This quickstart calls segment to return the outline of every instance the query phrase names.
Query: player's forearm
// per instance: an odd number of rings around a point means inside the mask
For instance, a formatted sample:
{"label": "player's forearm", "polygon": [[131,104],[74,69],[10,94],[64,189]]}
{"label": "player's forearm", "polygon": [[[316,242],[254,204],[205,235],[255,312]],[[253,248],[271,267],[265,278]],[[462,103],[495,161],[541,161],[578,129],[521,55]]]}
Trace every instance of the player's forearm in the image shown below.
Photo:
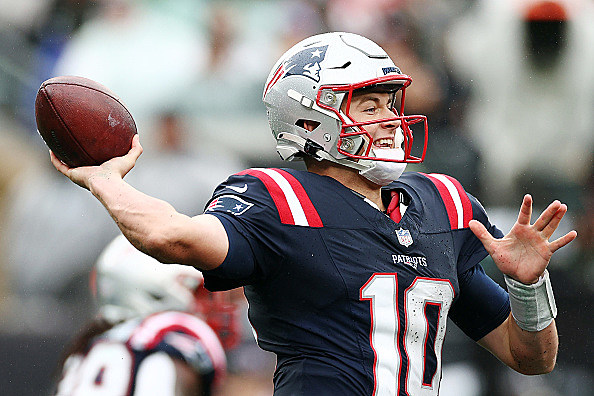
{"label": "player's forearm", "polygon": [[213,216],[205,215],[190,217],[176,211],[174,207],[165,201],[149,196],[137,190],[119,178],[113,179],[105,177],[98,177],[89,182],[89,189],[105,207],[122,232],[136,248],[164,263],[174,263],[191,265],[202,270],[215,268],[225,259],[228,247],[228,240],[222,224]]}
{"label": "player's forearm", "polygon": [[515,361],[518,365],[518,371],[527,374],[537,374],[550,372],[554,368],[558,345],[558,338],[554,320],[557,310],[550,279],[547,269],[533,284],[524,284],[508,276],[504,276],[510,298],[511,312],[508,329],[510,350]]}
{"label": "player's forearm", "polygon": [[554,321],[547,327],[540,331],[527,331],[520,328],[512,317],[510,317],[508,329],[509,333],[509,349],[513,360],[510,365],[513,369],[523,374],[531,375],[548,373],[552,371],[555,365],[558,349],[558,338],[556,326]]}
{"label": "player's forearm", "polygon": [[168,234],[167,228],[174,217],[178,214],[172,206],[166,202],[149,196],[137,190],[121,179],[97,177],[90,181],[89,189],[93,194],[104,206],[122,232],[137,249],[154,256],[156,252],[154,246],[159,245],[158,239]]}
{"label": "player's forearm", "polygon": [[554,367],[556,360],[558,344],[558,340],[557,333],[554,321],[545,328],[539,331],[527,331],[520,328],[511,313],[506,320],[498,327],[480,340],[479,344],[487,349],[509,367],[523,374],[529,375],[544,374],[550,372]]}

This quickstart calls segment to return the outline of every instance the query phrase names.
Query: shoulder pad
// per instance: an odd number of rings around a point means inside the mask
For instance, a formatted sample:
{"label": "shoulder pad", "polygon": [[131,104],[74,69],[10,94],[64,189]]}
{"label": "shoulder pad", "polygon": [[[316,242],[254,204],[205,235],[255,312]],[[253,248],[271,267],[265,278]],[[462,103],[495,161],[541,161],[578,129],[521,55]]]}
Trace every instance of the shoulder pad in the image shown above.
{"label": "shoulder pad", "polygon": [[[216,189],[213,198],[207,206],[205,211],[223,210],[235,214],[242,214],[256,204],[269,206],[278,213],[281,223],[301,226],[318,227],[323,227],[321,219],[312,202],[302,185],[293,175],[283,169],[269,168],[251,168],[234,175]],[[234,207],[241,207],[244,212],[236,213]],[[231,207],[234,203],[240,205]]]}
{"label": "shoulder pad", "polygon": [[402,184],[408,186],[407,190],[416,198],[422,208],[421,213],[418,213],[427,232],[441,232],[447,230],[454,230],[467,228],[470,220],[479,217],[484,211],[476,199],[466,192],[460,183],[454,178],[447,175],[434,173],[428,174],[413,172],[406,172],[395,182],[389,185],[388,189],[402,188]]}
{"label": "shoulder pad", "polygon": [[473,219],[473,208],[469,196],[458,181],[453,177],[442,174],[432,173],[430,174],[423,174],[434,184],[438,191],[447,213],[451,229],[458,229],[467,228],[469,221]]}
{"label": "shoulder pad", "polygon": [[[147,317],[140,323],[131,336],[128,341],[129,346],[135,350],[148,351],[154,349],[166,338],[171,341],[172,337],[167,337],[173,333],[186,335],[185,340],[191,339],[194,343],[199,342],[211,358],[214,367],[223,369],[226,365],[225,353],[218,338],[215,333],[205,322],[191,314],[180,312],[168,311],[155,314]],[[184,352],[184,345],[176,345],[181,352]]]}

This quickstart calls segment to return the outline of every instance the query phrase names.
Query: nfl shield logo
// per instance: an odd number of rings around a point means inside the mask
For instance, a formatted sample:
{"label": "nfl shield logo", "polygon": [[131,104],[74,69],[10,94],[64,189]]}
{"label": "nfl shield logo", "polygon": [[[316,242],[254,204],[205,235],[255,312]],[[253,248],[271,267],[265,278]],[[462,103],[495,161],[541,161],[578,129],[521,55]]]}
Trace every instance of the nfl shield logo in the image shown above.
{"label": "nfl shield logo", "polygon": [[396,230],[396,233],[399,243],[405,246],[406,247],[408,247],[413,244],[413,240],[409,230],[404,229],[400,228],[399,230]]}

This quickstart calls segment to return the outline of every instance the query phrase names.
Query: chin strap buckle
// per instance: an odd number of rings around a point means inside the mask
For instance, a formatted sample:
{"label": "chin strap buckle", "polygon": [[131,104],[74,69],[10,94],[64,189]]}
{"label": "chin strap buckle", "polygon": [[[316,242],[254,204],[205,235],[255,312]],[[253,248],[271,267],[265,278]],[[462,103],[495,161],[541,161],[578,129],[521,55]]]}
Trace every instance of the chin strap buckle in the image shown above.
{"label": "chin strap buckle", "polygon": [[319,158],[318,151],[323,151],[323,147],[317,143],[307,138],[303,147],[303,151],[307,154],[317,158]]}

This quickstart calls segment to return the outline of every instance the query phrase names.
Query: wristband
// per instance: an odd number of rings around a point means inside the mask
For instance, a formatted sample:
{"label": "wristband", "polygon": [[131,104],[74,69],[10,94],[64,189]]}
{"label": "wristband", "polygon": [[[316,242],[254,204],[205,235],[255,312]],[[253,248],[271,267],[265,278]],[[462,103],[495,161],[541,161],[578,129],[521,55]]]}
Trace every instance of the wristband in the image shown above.
{"label": "wristband", "polygon": [[548,272],[546,269],[543,274],[535,284],[527,285],[504,275],[510,299],[511,309],[512,314],[519,327],[528,331],[541,331],[549,325],[557,315],[557,309]]}

